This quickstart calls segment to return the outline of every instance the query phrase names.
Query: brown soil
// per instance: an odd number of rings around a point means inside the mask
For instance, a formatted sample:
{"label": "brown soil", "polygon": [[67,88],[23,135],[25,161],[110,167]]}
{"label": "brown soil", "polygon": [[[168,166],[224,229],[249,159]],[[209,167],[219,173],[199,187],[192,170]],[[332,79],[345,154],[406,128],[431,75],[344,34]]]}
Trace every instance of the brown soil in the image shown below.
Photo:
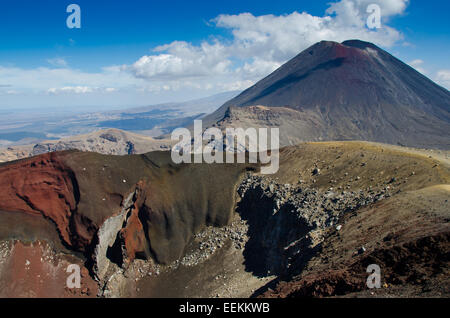
{"label": "brown soil", "polygon": [[[95,297],[97,294],[97,284],[89,275],[88,271],[83,265],[82,260],[70,255],[55,253],[47,243],[39,241],[29,244],[25,244],[19,241],[12,241],[7,243],[3,242],[0,246],[0,252],[3,256],[0,261],[0,284],[2,287],[0,291],[0,297],[36,297],[43,298],[78,297]],[[81,270],[81,288],[77,288],[71,289],[67,287],[67,279],[71,273],[67,273],[67,267],[71,264],[76,264],[80,266]]]}

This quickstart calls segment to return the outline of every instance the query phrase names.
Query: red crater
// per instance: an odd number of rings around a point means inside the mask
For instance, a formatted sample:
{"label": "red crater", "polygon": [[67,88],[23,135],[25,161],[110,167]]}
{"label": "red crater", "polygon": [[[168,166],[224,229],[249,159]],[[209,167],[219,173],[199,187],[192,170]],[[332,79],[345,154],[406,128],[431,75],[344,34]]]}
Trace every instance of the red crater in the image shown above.
{"label": "red crater", "polygon": [[54,153],[50,153],[37,157],[5,165],[0,167],[0,187],[2,190],[0,193],[0,210],[6,211],[30,213],[31,214],[40,214],[50,219],[55,223],[62,238],[67,244],[71,245],[69,223],[73,212],[76,211],[79,198],[78,187],[72,171],[62,163],[58,155]]}

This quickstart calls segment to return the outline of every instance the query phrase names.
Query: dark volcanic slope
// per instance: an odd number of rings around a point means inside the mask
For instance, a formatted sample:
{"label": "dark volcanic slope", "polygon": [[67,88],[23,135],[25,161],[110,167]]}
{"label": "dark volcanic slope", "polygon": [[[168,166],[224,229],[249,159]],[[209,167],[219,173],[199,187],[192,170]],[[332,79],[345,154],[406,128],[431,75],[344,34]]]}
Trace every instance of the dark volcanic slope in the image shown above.
{"label": "dark volcanic slope", "polygon": [[[358,139],[424,147],[450,148],[450,93],[407,65],[373,44],[356,40],[352,40],[341,43],[323,41],[307,49],[274,72],[224,105],[205,119],[207,125],[219,122],[226,116],[230,107],[262,106],[292,109],[299,112],[298,128],[303,132],[299,140],[351,140]],[[297,134],[292,128],[286,128],[285,134]],[[292,114],[286,114],[287,118],[292,118]]]}

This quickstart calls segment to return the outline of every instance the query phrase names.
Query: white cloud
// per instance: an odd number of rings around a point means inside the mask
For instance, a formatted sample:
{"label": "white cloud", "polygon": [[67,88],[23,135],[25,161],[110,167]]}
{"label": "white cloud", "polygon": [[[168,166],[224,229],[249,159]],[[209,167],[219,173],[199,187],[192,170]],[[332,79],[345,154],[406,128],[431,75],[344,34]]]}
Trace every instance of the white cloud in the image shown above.
{"label": "white cloud", "polygon": [[47,93],[52,94],[84,94],[97,92],[104,93],[111,93],[117,91],[117,89],[108,87],[104,88],[95,87],[81,86],[64,86],[66,87],[55,88],[51,88],[47,90]]}
{"label": "white cloud", "polygon": [[446,70],[441,70],[437,72],[436,80],[439,84],[448,89],[450,89],[450,70],[444,69]]}
{"label": "white cloud", "polygon": [[237,80],[239,81],[234,81],[227,83],[218,83],[218,87],[223,91],[241,91],[246,89],[250,87],[255,84],[255,81],[247,80]]}
{"label": "white cloud", "polygon": [[366,11],[367,7],[371,4],[378,4],[381,10],[381,15],[382,19],[387,19],[393,16],[403,14],[409,4],[409,0],[342,0],[331,4],[329,10],[328,8],[328,13],[335,11],[350,19],[355,19],[355,16],[363,16]]}
{"label": "white cloud", "polygon": [[[283,15],[269,15],[255,16],[249,13],[243,13],[235,15],[220,15],[211,21],[214,27],[230,31],[232,37],[227,39],[211,37],[197,45],[183,41],[177,41],[156,47],[151,54],[142,56],[130,65],[112,66],[104,67],[101,71],[93,73],[70,68],[63,58],[54,58],[47,61],[53,67],[43,67],[32,69],[0,66],[0,78],[16,90],[37,94],[43,94],[48,97],[73,94],[78,96],[95,94],[104,96],[127,92],[131,96],[136,93],[149,94],[166,94],[170,99],[176,91],[186,99],[191,98],[199,91],[211,94],[225,90],[245,89],[273,71],[285,62],[316,42],[323,40],[342,41],[355,38],[371,42],[384,47],[390,47],[402,41],[402,34],[397,30],[388,26],[389,18],[404,13],[408,4],[408,0],[343,0],[331,3],[323,16],[315,16],[305,12],[294,12]],[[373,3],[380,4],[383,20],[382,29],[369,29],[365,24],[368,14],[366,10],[367,5]]]}
{"label": "white cloud", "polygon": [[236,73],[240,74],[242,78],[247,79],[258,79],[271,73],[281,66],[283,64],[280,62],[263,60],[258,58],[254,58],[252,62],[247,62],[240,68],[236,68]]}
{"label": "white cloud", "polygon": [[47,62],[51,65],[57,67],[67,67],[68,65],[67,61],[65,59],[61,58],[53,58],[51,59],[47,59]]}
{"label": "white cloud", "polygon": [[76,86],[74,87],[68,86],[64,87],[58,88],[50,88],[48,91],[48,93],[54,94],[63,93],[68,93],[81,94],[92,93],[97,88],[93,88],[84,86]]}
{"label": "white cloud", "polygon": [[0,95],[16,95],[20,94],[20,92],[16,90],[5,90],[7,91],[0,90]]}
{"label": "white cloud", "polygon": [[424,61],[420,59],[416,59],[414,60],[409,62],[408,64],[412,67],[414,68],[419,72],[423,74],[425,74],[427,73],[425,69],[421,66],[424,64]]}
{"label": "white cloud", "polygon": [[252,83],[273,71],[285,62],[314,43],[324,40],[342,41],[355,38],[372,42],[380,46],[389,47],[400,41],[402,37],[400,32],[384,24],[380,29],[370,29],[365,25],[367,18],[366,8],[368,4],[375,3],[379,4],[382,9],[382,14],[388,17],[403,13],[408,3],[407,0],[344,0],[330,4],[325,16],[314,16],[305,12],[301,13],[297,12],[279,16],[271,15],[255,16],[249,13],[244,13],[236,15],[221,15],[212,20],[216,27],[230,30],[232,34],[232,40],[222,41],[215,39],[211,42],[204,41],[198,46],[182,41],[177,41],[156,48],[153,55],[147,55],[142,57],[133,64],[124,68],[132,73],[135,77],[152,81],[178,81],[183,78],[190,78],[201,82],[203,78],[208,78],[208,83],[218,86],[232,86],[239,83]]}
{"label": "white cloud", "polygon": [[139,81],[130,74],[121,71],[119,67],[108,67],[97,73],[84,72],[80,70],[68,68],[53,68],[41,67],[33,69],[26,69],[15,67],[6,67],[0,66],[0,77],[5,82],[15,89],[21,89],[30,91],[34,93],[45,92],[52,88],[77,87],[93,87],[116,88],[136,85]]}
{"label": "white cloud", "polygon": [[154,49],[155,52],[165,52],[160,54],[142,57],[128,68],[135,76],[142,78],[171,78],[175,76],[176,78],[208,76],[218,74],[226,74],[231,63],[225,58],[227,55],[225,51],[226,48],[221,44],[217,42],[211,44],[204,42],[199,46],[194,46],[186,42],[181,41],[177,41],[167,45],[160,46]]}

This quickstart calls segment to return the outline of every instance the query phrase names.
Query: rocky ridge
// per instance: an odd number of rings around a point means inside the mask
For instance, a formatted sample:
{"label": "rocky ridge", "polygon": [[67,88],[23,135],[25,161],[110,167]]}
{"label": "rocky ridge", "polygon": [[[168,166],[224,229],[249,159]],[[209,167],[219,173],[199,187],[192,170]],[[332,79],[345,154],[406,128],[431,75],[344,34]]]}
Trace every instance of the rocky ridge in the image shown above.
{"label": "rocky ridge", "polygon": [[103,154],[114,155],[123,155],[140,154],[152,151],[167,151],[173,143],[169,140],[159,140],[146,136],[111,128],[97,131],[88,134],[68,137],[57,140],[52,140],[40,142],[35,144],[19,146],[11,146],[0,150],[0,162],[4,162],[31,157],[50,152],[70,150],[75,150],[95,152]]}
{"label": "rocky ridge", "polygon": [[327,231],[332,228],[338,229],[340,218],[345,214],[390,197],[390,189],[364,189],[357,191],[338,191],[333,188],[325,191],[303,185],[280,184],[269,177],[250,175],[239,187],[238,192],[241,198],[237,210],[243,219],[248,221],[251,230],[250,239],[246,247],[249,258],[249,268],[254,267],[255,274],[263,276],[273,274],[282,275],[293,275],[292,267],[299,271],[306,260],[317,251],[324,238]]}

